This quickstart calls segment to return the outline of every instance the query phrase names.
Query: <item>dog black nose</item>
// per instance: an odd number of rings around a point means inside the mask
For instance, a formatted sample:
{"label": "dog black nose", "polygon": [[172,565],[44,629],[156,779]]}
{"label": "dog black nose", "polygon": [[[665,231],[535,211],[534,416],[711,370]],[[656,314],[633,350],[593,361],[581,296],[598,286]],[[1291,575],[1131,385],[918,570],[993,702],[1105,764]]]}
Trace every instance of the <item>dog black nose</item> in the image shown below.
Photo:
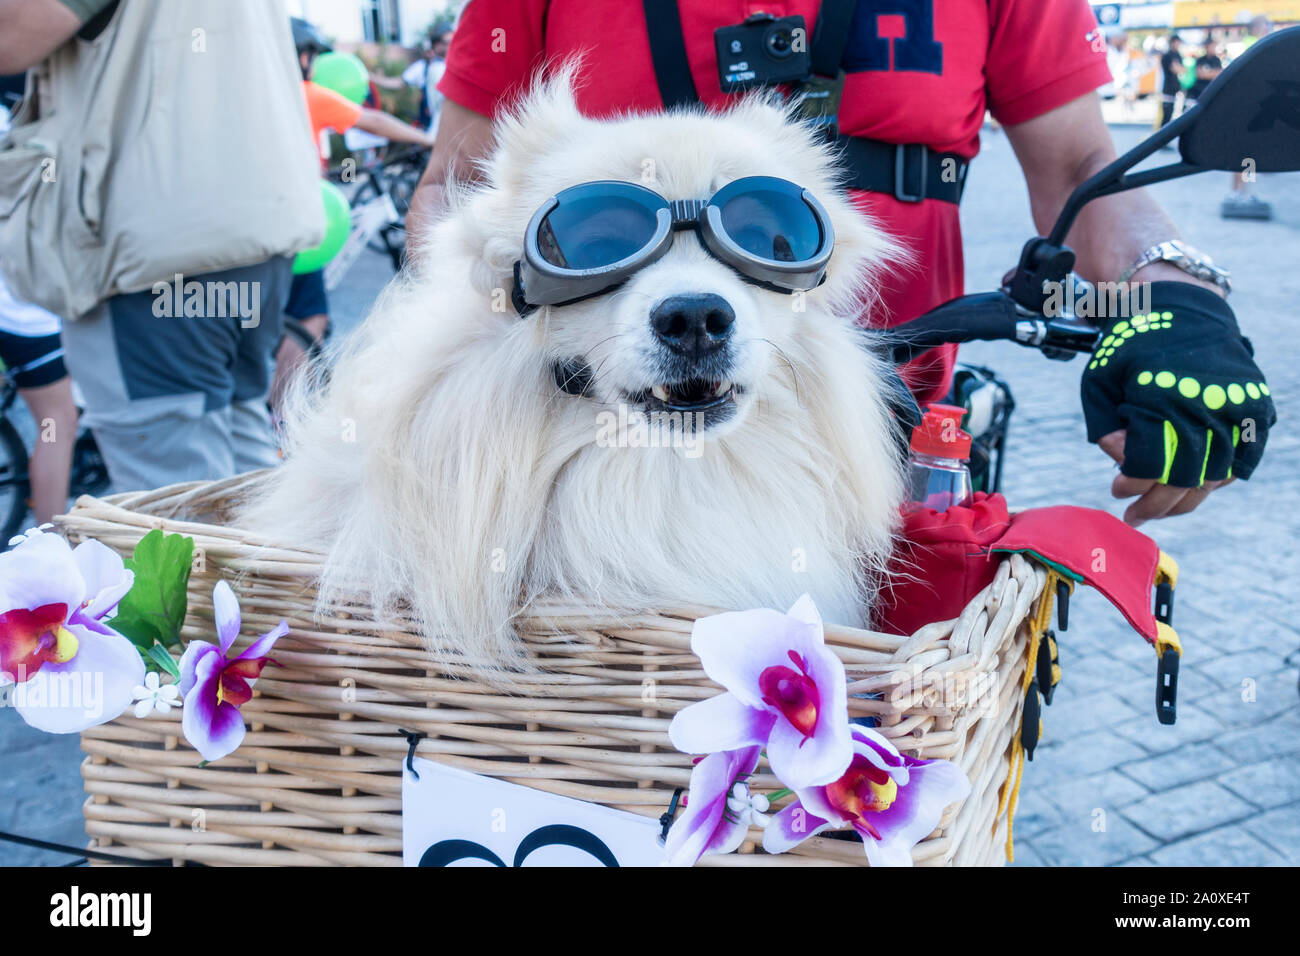
{"label": "dog black nose", "polygon": [[735,318],[734,310],[722,296],[711,293],[694,293],[669,296],[656,304],[650,314],[650,322],[657,338],[672,351],[690,357],[701,357],[723,346],[732,334]]}

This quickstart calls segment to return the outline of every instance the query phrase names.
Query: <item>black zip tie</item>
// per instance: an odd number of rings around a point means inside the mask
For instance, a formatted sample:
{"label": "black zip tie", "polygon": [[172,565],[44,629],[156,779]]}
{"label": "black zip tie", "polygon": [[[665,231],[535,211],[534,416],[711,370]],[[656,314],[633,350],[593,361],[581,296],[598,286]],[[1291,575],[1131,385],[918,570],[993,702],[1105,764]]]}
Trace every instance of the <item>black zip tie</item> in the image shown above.
{"label": "black zip tie", "polygon": [[1057,607],[1058,629],[1064,633],[1068,628],[1068,613],[1071,590],[1069,583],[1060,579],[1057,583]]}
{"label": "black zip tie", "polygon": [[427,738],[427,733],[419,731],[412,732],[400,729],[396,732],[407,739],[408,747],[408,751],[406,761],[406,768],[418,783],[419,775],[413,765],[413,759],[415,755],[417,746],[420,741]]}
{"label": "black zip tie", "polygon": [[661,825],[661,832],[659,836],[659,841],[661,844],[665,843],[670,828],[674,820],[681,796],[684,792],[684,788],[675,788],[668,810],[660,816],[659,821]]}
{"label": "black zip tie", "polygon": [[26,837],[0,831],[0,842],[7,842],[39,849],[70,854],[77,858],[71,863],[61,865],[68,866],[79,866],[89,858],[133,866],[158,867],[164,866],[169,867],[173,865],[171,859],[141,859],[115,854]]}
{"label": "black zip tie", "polygon": [[1163,581],[1156,586],[1156,598],[1154,612],[1156,620],[1164,623],[1171,624],[1174,598],[1174,590],[1169,581]]}
{"label": "black zip tie", "polygon": [[1044,705],[1051,705],[1056,685],[1052,684],[1052,666],[1060,662],[1052,661],[1051,646],[1056,634],[1049,629],[1044,631],[1040,639],[1038,654],[1036,662],[1036,678]]}
{"label": "black zip tie", "polygon": [[1039,742],[1042,700],[1036,676],[1031,682],[1026,694],[1024,706],[1022,712],[1022,723],[1020,731],[1021,743],[1027,760],[1032,762],[1035,750]]}

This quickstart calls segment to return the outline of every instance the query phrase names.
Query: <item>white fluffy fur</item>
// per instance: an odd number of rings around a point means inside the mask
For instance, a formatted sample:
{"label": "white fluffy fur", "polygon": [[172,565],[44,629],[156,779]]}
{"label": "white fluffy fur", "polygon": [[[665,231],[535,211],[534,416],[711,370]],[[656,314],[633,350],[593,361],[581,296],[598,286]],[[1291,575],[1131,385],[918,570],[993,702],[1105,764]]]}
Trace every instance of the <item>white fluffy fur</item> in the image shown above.
{"label": "white fluffy fur", "polygon": [[[291,455],[243,516],[244,526],[327,553],[320,606],[361,595],[383,614],[414,612],[436,655],[461,654],[487,668],[520,666],[512,616],[544,593],[614,608],[701,605],[785,608],[803,592],[811,593],[827,621],[862,624],[873,596],[873,575],[887,555],[901,491],[877,360],[863,351],[851,324],[874,266],[895,249],[843,197],[828,153],[772,103],[748,98],[726,114],[677,113],[597,121],[580,116],[564,73],[501,122],[482,184],[458,197],[415,267],[388,288],[340,358],[326,390],[300,402],[291,416]],[[838,239],[827,282],[802,301],[747,284],[681,232],[669,254],[613,294],[520,318],[506,303],[528,218],[547,197],[570,185],[602,178],[644,182],[668,198],[704,198],[733,178],[778,175],[810,188],[830,213]],[[738,369],[732,379],[748,387],[734,420],[703,434],[698,458],[672,448],[600,447],[598,413],[616,408],[626,393],[654,385],[647,312],[663,295],[687,291],[720,293],[735,307]],[[582,354],[597,372],[594,400],[557,392],[549,363]]]}

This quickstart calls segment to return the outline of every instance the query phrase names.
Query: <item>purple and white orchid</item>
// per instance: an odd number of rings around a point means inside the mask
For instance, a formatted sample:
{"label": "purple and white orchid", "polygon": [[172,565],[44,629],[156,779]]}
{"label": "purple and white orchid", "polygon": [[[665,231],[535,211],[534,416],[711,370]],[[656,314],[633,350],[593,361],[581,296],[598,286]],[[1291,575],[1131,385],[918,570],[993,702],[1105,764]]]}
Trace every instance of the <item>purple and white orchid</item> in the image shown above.
{"label": "purple and white orchid", "polygon": [[229,652],[240,631],[241,617],[238,603],[228,584],[221,580],[213,590],[214,615],[220,646],[205,641],[191,640],[179,663],[183,699],[182,730],[186,739],[208,763],[218,760],[234,751],[243,741],[246,731],[240,707],[252,697],[251,684],[272,659],[267,656],[278,639],[289,631],[284,620],[234,658],[229,658]]}
{"label": "purple and white orchid", "polygon": [[109,625],[119,603],[132,586],[135,577],[115,552],[95,540],[86,540],[73,549],[61,536],[36,528],[15,540],[13,549],[0,554],[0,685],[17,684],[9,692],[16,710],[29,725],[49,733],[75,733],[115,719],[133,703],[133,689],[144,680],[146,667],[136,647]]}
{"label": "purple and white orchid", "polygon": [[828,785],[796,790],[798,799],[778,812],[764,832],[764,850],[780,854],[828,828],[852,827],[860,836],[871,866],[912,866],[911,848],[935,830],[946,807],[970,794],[970,781],[957,765],[944,760],[920,760],[902,755],[887,739],[872,729],[854,725],[852,731],[854,753],[848,767],[839,778]]}
{"label": "purple and white orchid", "polygon": [[672,744],[684,753],[709,754],[763,746],[772,771],[786,786],[795,789],[830,784],[841,776],[854,753],[847,715],[847,686],[843,663],[824,643],[822,621],[810,597],[804,594],[786,614],[769,609],[725,613],[696,620],[690,644],[708,676],[727,692],[694,704],[676,714],[668,729]]}
{"label": "purple and white orchid", "polygon": [[757,765],[761,748],[755,746],[739,750],[714,753],[700,759],[693,769],[682,815],[675,821],[667,836],[665,847],[667,861],[670,865],[693,866],[703,855],[732,853],[743,843],[751,822],[763,825],[768,821],[756,818],[766,807],[766,797],[756,807],[746,781]]}
{"label": "purple and white orchid", "polygon": [[[959,767],[947,761],[906,758],[879,732],[848,722],[846,672],[838,657],[825,645],[821,618],[807,594],[784,615],[770,609],[728,613],[696,620],[691,645],[708,676],[727,690],[679,712],[668,727],[672,744],[685,753],[706,753],[693,770],[684,814],[671,828],[666,847],[670,864],[692,865],[707,853],[729,853],[741,845],[751,824],[764,827],[763,848],[770,853],[785,852],[826,829],[852,827],[861,837],[872,866],[911,866],[911,848],[936,828],[946,807],[970,794],[970,783]],[[786,788],[770,795],[751,793],[747,782],[762,755]],[[769,805],[793,794],[796,799],[769,818]]]}

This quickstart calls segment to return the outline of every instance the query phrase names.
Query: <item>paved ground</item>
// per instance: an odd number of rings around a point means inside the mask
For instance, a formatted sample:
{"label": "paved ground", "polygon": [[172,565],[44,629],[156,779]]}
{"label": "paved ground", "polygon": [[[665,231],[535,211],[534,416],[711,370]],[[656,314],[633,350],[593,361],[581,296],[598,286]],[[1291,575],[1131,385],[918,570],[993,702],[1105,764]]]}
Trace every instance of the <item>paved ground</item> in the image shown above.
{"label": "paved ground", "polygon": [[[1296,705],[1300,631],[1292,605],[1300,562],[1296,515],[1300,478],[1300,441],[1292,424],[1300,420],[1300,349],[1294,342],[1295,308],[1300,299],[1300,176],[1262,177],[1261,188],[1278,206],[1275,223],[1225,223],[1217,218],[1217,203],[1226,189],[1226,173],[1155,187],[1191,242],[1212,253],[1235,272],[1234,306],[1257,347],[1283,417],[1256,478],[1218,493],[1200,512],[1147,528],[1182,565],[1175,620],[1186,647],[1180,683],[1179,720],[1174,727],[1160,726],[1154,716],[1154,654],[1096,594],[1077,592],[1061,650],[1064,677],[1054,704],[1045,711],[1045,738],[1027,772],[1016,827],[1018,864],[1253,865],[1300,863],[1300,710]],[[1076,390],[1081,363],[1053,363],[1013,346],[974,346],[965,353],[970,360],[998,367],[1018,399],[1005,491],[1014,507],[1071,502],[1120,511],[1107,493],[1114,470],[1102,453],[1084,443]],[[0,708],[0,829],[74,844],[82,841],[77,740],[39,735]],[[1015,262],[1021,244],[1033,231],[1020,177],[1004,137],[992,133],[973,168],[963,212],[968,249],[968,289],[990,289]],[[333,300],[342,328],[355,323],[389,273],[382,258],[362,260]],[[0,864],[54,863],[60,856],[0,844]],[[1138,141],[1140,129],[1116,128],[1121,147]]]}
{"label": "paved ground", "polygon": [[[1174,621],[1184,642],[1177,724],[1160,726],[1154,715],[1154,654],[1095,592],[1076,592],[1061,649],[1063,678],[1053,705],[1044,711],[1044,740],[1027,771],[1015,827],[1018,864],[1259,865],[1300,862],[1300,720],[1296,662],[1300,658],[1294,580],[1300,561],[1293,496],[1300,485],[1300,443],[1293,425],[1300,413],[1300,353],[1293,332],[1300,285],[1300,175],[1261,177],[1260,190],[1275,201],[1276,221],[1266,224],[1219,220],[1216,207],[1227,189],[1227,174],[1208,174],[1153,189],[1191,243],[1213,255],[1234,273],[1233,305],[1271,383],[1281,421],[1256,476],[1217,493],[1195,513],[1144,527],[1181,565]],[[1108,458],[1086,443],[1076,388],[1083,363],[1046,362],[1036,351],[983,343],[965,349],[966,359],[997,367],[1017,397],[1004,490],[1014,508],[1067,502],[1123,512],[1108,492],[1115,470]],[[986,135],[984,151],[973,166],[962,217],[967,238],[967,287],[972,290],[991,288],[1015,262],[1021,242],[1032,233],[1023,186],[1004,136]],[[1145,130],[1114,128],[1121,149],[1140,140]]]}

